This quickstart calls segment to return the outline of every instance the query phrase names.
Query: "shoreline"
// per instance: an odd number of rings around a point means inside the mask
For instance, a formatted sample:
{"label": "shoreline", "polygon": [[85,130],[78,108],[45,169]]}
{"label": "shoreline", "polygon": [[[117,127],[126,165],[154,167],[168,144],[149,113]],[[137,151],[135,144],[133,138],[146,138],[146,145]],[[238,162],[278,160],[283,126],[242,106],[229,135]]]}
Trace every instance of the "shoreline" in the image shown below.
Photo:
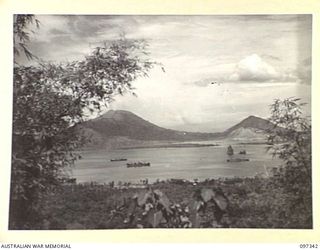
{"label": "shoreline", "polygon": [[136,149],[153,148],[184,148],[201,147],[209,147],[220,146],[220,144],[207,144],[189,143],[181,143],[177,144],[169,144],[155,145],[151,145],[133,146],[123,147],[117,148],[122,150],[131,149]]}
{"label": "shoreline", "polygon": [[205,178],[175,178],[159,179],[154,181],[147,178],[141,178],[140,181],[133,182],[129,181],[118,180],[114,180],[107,182],[88,181],[84,182],[72,182],[74,183],[68,182],[64,183],[65,186],[75,185],[82,186],[92,186],[103,187],[121,190],[122,189],[139,189],[152,188],[152,186],[156,186],[160,184],[163,185],[179,184],[180,185],[189,185],[193,186],[202,185],[215,182],[220,183],[227,183],[242,182],[248,180],[258,179],[262,179],[267,180],[271,176],[263,175],[253,175],[251,176],[228,176],[230,177],[217,176],[215,179],[214,177],[203,179]]}

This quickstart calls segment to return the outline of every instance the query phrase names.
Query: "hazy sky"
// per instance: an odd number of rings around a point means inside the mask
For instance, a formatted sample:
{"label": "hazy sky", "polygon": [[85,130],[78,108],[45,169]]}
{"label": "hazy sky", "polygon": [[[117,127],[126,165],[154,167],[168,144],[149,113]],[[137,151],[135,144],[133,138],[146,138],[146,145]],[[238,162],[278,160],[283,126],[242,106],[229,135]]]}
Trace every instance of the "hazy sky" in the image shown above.
{"label": "hazy sky", "polygon": [[[151,59],[164,64],[165,74],[160,67],[151,70],[149,78],[140,79],[135,82],[137,97],[128,95],[118,98],[110,105],[110,109],[123,109],[128,110],[160,126],[191,131],[219,131],[231,126],[250,115],[269,117],[269,106],[275,98],[283,98],[293,96],[302,97],[306,102],[311,103],[311,40],[312,22],[311,15],[287,15],[215,16],[50,16],[37,16],[41,23],[40,29],[36,29],[29,47],[36,55],[44,59],[59,62],[81,59],[102,41],[116,39],[121,33],[125,33],[127,38],[140,38],[148,40]],[[214,80],[218,84],[211,84]]]}

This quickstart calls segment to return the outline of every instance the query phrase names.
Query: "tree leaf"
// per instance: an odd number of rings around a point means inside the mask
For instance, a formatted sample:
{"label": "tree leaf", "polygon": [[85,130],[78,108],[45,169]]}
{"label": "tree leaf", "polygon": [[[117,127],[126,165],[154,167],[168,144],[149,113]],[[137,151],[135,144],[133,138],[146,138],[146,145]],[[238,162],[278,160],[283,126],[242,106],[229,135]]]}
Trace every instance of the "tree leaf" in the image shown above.
{"label": "tree leaf", "polygon": [[149,191],[147,192],[146,192],[138,194],[137,198],[137,202],[139,206],[141,206],[145,205],[148,199],[151,198],[152,193]]}
{"label": "tree leaf", "polygon": [[190,218],[191,224],[192,222],[192,227],[195,228],[200,228],[200,221],[201,217],[200,217],[199,213],[195,212],[196,213],[191,213]]}
{"label": "tree leaf", "polygon": [[170,202],[167,196],[159,190],[154,190],[154,194],[156,195],[158,199],[158,203],[162,205],[165,209],[166,211],[170,213],[172,212],[170,208]]}
{"label": "tree leaf", "polygon": [[153,223],[152,225],[154,228],[158,226],[163,218],[163,215],[161,211],[158,211],[154,213],[153,216]]}
{"label": "tree leaf", "polygon": [[215,194],[213,190],[212,189],[204,188],[201,191],[201,198],[202,198],[204,202],[208,202],[209,201],[213,198],[214,198]]}
{"label": "tree leaf", "polygon": [[213,199],[219,208],[223,211],[225,211],[227,209],[228,205],[228,203],[229,203],[227,199],[224,195],[218,194],[216,194],[213,198]]}

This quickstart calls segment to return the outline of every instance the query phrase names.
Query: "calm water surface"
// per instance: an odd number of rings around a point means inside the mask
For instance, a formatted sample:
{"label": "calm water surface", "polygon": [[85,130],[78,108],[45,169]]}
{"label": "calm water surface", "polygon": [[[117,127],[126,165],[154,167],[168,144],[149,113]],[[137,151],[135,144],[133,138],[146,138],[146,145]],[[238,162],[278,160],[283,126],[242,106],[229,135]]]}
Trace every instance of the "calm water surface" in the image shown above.
{"label": "calm water surface", "polygon": [[[222,146],[208,147],[180,148],[157,148],[131,149],[107,151],[103,150],[95,151],[86,151],[82,152],[83,159],[79,160],[72,171],[72,175],[77,178],[77,182],[89,182],[93,181],[101,183],[107,183],[111,181],[129,181],[137,184],[141,179],[148,178],[150,182],[172,178],[181,178],[191,180],[195,178],[202,180],[207,178],[230,177],[236,176],[240,177],[253,176],[259,173],[266,173],[266,168],[280,165],[280,161],[271,157],[266,151],[266,145],[232,145],[235,153],[235,157],[239,157],[238,152],[244,149],[247,151],[247,155],[241,157],[249,158],[250,162],[227,162],[228,157],[225,152],[228,144],[219,142]],[[131,162],[140,162],[151,162],[151,167],[131,168],[126,168],[126,163]],[[126,161],[111,162],[110,159],[123,158],[129,159]],[[209,144],[214,142],[205,142]]]}

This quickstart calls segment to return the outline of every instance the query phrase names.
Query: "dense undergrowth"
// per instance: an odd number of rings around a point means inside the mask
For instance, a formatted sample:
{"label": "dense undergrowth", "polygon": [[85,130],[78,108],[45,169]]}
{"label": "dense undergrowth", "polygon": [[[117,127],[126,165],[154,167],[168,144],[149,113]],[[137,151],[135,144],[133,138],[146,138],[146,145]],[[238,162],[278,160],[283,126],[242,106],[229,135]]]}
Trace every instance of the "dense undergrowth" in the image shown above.
{"label": "dense undergrowth", "polygon": [[311,198],[292,203],[292,195],[279,186],[276,177],[260,178],[255,178],[240,178],[209,180],[194,185],[190,183],[177,183],[173,181],[169,181],[152,184],[143,189],[131,188],[119,189],[107,185],[89,184],[85,185],[81,184],[65,185],[60,187],[43,199],[41,211],[32,229],[79,229],[142,228],[229,228],[312,228],[312,210]]}

